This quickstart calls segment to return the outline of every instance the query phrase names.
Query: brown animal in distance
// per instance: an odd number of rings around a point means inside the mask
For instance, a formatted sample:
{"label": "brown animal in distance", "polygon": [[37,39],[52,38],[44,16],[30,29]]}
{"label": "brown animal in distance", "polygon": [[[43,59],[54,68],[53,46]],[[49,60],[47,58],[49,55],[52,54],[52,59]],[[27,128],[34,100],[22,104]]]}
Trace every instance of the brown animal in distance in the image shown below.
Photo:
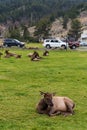
{"label": "brown animal in distance", "polygon": [[15,54],[10,52],[8,51],[10,50],[5,50],[5,55],[6,53],[5,58],[7,58],[15,56]]}
{"label": "brown animal in distance", "polygon": [[17,54],[15,54],[8,51],[10,50],[6,50],[5,53],[5,55],[6,53],[5,58],[15,57],[16,58],[21,58],[21,55]]}
{"label": "brown animal in distance", "polygon": [[43,56],[48,56],[49,55],[49,51],[46,50],[43,54]]}
{"label": "brown animal in distance", "polygon": [[34,52],[31,56],[31,61],[38,61],[42,58],[40,57],[38,52],[34,51]]}
{"label": "brown animal in distance", "polygon": [[66,115],[70,115],[74,114],[74,111],[73,110],[75,106],[74,102],[69,98],[67,97],[57,96],[53,96],[55,95],[50,93],[46,92],[48,93],[41,92],[41,95],[43,95],[43,97],[39,102],[36,108],[37,112],[40,114],[46,114],[50,116],[54,116],[57,115],[62,114],[66,116]]}
{"label": "brown animal in distance", "polygon": [[16,53],[15,58],[21,58],[21,55],[17,54]]}

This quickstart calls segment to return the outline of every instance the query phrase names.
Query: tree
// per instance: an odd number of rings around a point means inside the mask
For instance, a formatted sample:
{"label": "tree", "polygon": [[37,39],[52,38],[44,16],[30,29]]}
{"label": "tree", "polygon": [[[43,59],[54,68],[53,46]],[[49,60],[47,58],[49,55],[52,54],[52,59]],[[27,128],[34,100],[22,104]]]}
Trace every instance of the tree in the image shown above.
{"label": "tree", "polygon": [[62,24],[64,29],[67,29],[68,17],[66,14],[63,19],[63,24]]}
{"label": "tree", "polygon": [[68,37],[71,37],[75,39],[75,40],[79,40],[77,39],[80,38],[82,30],[82,26],[79,20],[77,19],[73,19],[75,20],[72,20],[71,24],[71,28],[68,33]]}
{"label": "tree", "polygon": [[26,40],[30,39],[29,38],[29,34],[30,36],[28,29],[28,27],[26,26],[24,26],[23,38]]}
{"label": "tree", "polygon": [[49,36],[49,32],[51,24],[49,18],[45,18],[41,20],[40,20],[37,25],[36,28],[34,35],[38,38],[40,39],[41,38],[47,38]]}
{"label": "tree", "polygon": [[11,24],[13,25],[9,26],[8,31],[8,35],[9,33],[8,37],[20,39],[20,31],[19,27],[14,24],[15,25]]}

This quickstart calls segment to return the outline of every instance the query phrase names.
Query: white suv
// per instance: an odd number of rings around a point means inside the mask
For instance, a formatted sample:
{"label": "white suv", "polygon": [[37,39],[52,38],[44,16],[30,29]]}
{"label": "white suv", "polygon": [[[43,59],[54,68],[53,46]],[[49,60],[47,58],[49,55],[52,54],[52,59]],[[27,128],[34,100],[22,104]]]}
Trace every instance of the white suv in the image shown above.
{"label": "white suv", "polygon": [[48,49],[53,48],[61,48],[66,49],[67,47],[67,43],[62,41],[59,39],[45,39],[43,45],[45,47]]}

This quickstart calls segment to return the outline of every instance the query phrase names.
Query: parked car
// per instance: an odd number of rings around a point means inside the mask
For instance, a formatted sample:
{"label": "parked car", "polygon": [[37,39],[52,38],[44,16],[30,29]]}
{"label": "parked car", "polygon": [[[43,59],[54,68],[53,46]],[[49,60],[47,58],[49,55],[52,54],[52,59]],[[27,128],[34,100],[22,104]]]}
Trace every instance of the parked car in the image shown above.
{"label": "parked car", "polygon": [[68,41],[68,45],[70,49],[75,49],[80,46],[80,42],[78,41]]}
{"label": "parked car", "polygon": [[67,46],[66,42],[64,42],[59,39],[45,39],[43,45],[45,47],[48,49],[53,48],[61,48],[66,49],[67,47]]}
{"label": "parked car", "polygon": [[75,49],[80,46],[80,42],[75,40],[75,38],[64,38],[61,40],[67,43],[69,48],[71,49]]}
{"label": "parked car", "polygon": [[14,39],[7,38],[9,39],[5,39],[3,43],[3,46],[6,47],[10,47],[15,46],[20,47],[24,47],[25,44],[24,43],[19,41],[20,40]]}
{"label": "parked car", "polygon": [[87,46],[87,42],[85,41],[80,41],[80,46]]}

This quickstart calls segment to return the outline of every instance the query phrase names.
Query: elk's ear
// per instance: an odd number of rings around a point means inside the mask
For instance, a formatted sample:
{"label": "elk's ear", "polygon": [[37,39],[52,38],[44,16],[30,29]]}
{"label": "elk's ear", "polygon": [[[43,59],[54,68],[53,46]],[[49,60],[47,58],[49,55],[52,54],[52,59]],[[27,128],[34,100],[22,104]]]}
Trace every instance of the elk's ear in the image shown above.
{"label": "elk's ear", "polygon": [[46,94],[44,92],[40,91],[40,94],[42,95]]}

